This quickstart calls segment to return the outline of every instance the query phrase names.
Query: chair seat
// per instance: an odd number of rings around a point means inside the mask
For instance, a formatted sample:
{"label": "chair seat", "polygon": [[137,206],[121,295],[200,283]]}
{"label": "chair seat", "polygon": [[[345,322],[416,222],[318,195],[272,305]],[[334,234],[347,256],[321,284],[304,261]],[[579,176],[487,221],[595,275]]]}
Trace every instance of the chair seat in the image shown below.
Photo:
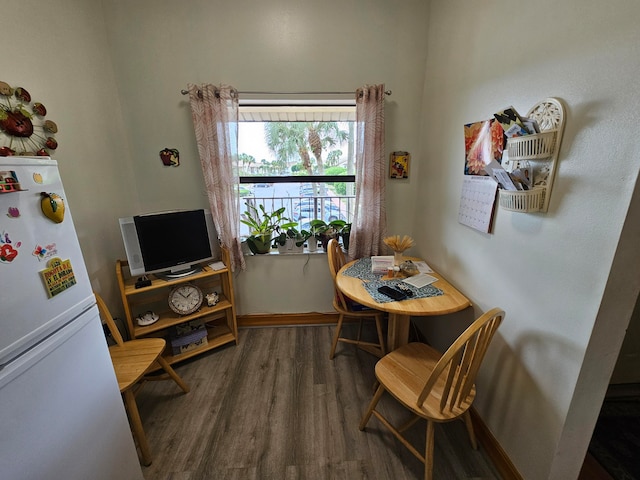
{"label": "chair seat", "polygon": [[125,342],[121,345],[115,345],[108,347],[114,368],[120,391],[122,392],[130,387],[140,380],[148,369],[156,360],[164,349],[166,344],[165,340],[161,338],[146,338],[144,339],[132,340]]}
{"label": "chair seat", "polygon": [[435,349],[423,343],[410,343],[388,354],[377,362],[375,369],[376,377],[388,392],[415,414],[437,422],[444,422],[452,420],[463,414],[471,405],[475,396],[475,386],[473,387],[469,396],[458,406],[444,412],[440,411],[439,403],[444,385],[444,379],[440,378],[435,385],[431,395],[427,397],[422,407],[418,407],[418,398],[424,387],[424,379],[429,377],[442,354]]}

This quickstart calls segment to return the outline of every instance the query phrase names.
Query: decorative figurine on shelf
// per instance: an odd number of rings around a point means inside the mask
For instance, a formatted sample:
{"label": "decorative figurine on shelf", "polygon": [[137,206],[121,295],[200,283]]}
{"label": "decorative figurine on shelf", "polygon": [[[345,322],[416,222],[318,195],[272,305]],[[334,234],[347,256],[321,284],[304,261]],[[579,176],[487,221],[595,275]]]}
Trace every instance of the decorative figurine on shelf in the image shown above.
{"label": "decorative figurine on shelf", "polygon": [[219,297],[218,293],[214,291],[215,292],[210,293],[206,295],[207,305],[211,307],[211,306],[215,306],[219,301]]}
{"label": "decorative figurine on shelf", "polygon": [[160,317],[152,311],[147,311],[142,313],[136,317],[137,324],[140,326],[148,326],[158,321]]}

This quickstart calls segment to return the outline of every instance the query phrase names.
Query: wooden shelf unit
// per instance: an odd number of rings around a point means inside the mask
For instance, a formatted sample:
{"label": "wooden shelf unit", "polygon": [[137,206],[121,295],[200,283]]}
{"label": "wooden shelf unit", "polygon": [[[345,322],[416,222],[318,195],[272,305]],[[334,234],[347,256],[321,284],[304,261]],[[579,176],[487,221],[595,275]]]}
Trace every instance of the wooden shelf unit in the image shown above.
{"label": "wooden shelf unit", "polygon": [[[238,345],[238,333],[234,297],[232,273],[228,267],[215,271],[208,265],[203,267],[202,271],[180,278],[168,279],[155,275],[148,275],[152,285],[135,289],[136,278],[131,278],[127,260],[117,260],[116,265],[116,274],[126,317],[127,328],[131,339],[147,337],[164,337],[167,341],[167,347],[163,355],[170,364],[178,362],[223,345],[234,342]],[[168,306],[169,292],[173,287],[183,283],[191,283],[197,285],[205,295],[214,291],[218,292],[220,301],[214,306],[208,307],[205,300],[200,309],[192,314],[182,316],[175,313]],[[177,355],[173,354],[169,339],[170,327],[200,319],[207,328],[207,344]],[[159,315],[159,320],[151,325],[139,326],[135,320],[137,316],[150,310]],[[228,253],[224,248],[222,252],[224,265],[229,265]]]}

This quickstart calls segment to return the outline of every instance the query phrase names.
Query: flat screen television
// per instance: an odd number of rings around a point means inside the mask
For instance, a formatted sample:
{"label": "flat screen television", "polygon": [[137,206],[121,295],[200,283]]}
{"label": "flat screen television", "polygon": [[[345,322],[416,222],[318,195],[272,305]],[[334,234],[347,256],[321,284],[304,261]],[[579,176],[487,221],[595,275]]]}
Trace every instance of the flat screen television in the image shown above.
{"label": "flat screen television", "polygon": [[181,210],[161,212],[120,218],[119,221],[130,272],[132,276],[158,273],[171,277],[178,277],[191,274],[198,270],[200,264],[220,259],[220,249],[217,235],[210,212],[203,209],[197,210]]}

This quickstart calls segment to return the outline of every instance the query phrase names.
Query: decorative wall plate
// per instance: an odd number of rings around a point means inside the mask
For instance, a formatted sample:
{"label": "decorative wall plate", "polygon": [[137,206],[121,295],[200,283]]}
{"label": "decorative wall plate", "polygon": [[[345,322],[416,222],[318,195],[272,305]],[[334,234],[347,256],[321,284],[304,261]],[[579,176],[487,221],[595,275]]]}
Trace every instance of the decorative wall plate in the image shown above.
{"label": "decorative wall plate", "polygon": [[58,143],[54,136],[58,129],[56,123],[46,119],[47,111],[46,107],[40,102],[33,102],[30,93],[23,87],[14,88],[5,82],[0,81],[0,156],[10,156],[14,155],[29,156],[50,156],[51,152],[58,147]]}

